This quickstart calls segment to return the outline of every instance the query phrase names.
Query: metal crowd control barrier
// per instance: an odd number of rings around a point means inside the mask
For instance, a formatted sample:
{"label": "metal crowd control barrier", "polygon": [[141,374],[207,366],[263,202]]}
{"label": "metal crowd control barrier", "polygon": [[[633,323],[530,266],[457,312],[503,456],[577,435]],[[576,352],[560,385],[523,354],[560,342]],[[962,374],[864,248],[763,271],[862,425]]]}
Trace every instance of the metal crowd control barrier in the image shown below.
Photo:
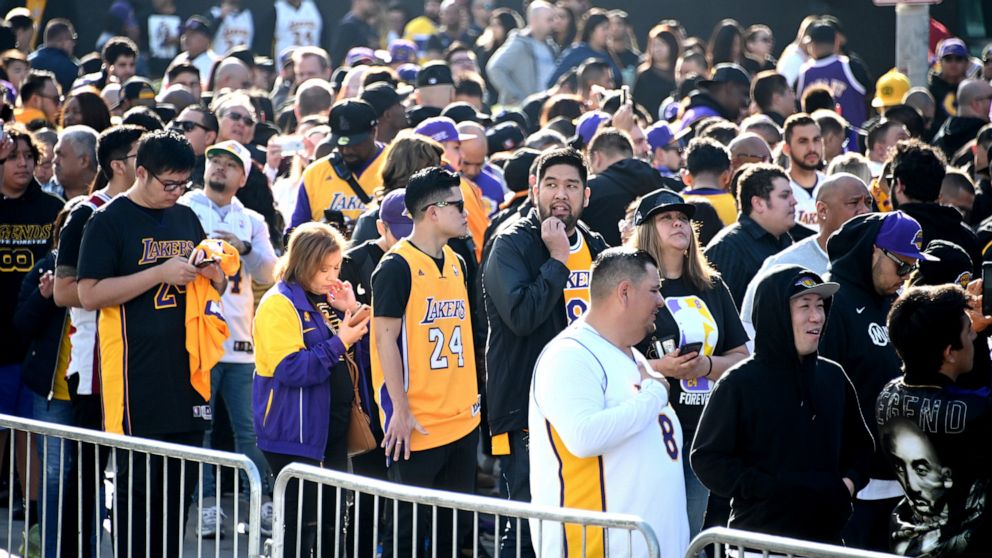
{"label": "metal crowd control barrier", "polygon": [[693,558],[704,555],[706,550],[712,546],[713,552],[710,556],[721,558],[726,556],[747,557],[761,557],[765,558],[781,556],[801,558],[894,558],[894,555],[811,542],[778,536],[727,528],[716,527],[705,530],[692,540],[684,558]]}
{"label": "metal crowd control barrier", "polygon": [[[0,528],[0,552],[35,557],[84,556],[183,556],[222,555],[220,527],[213,536],[202,535],[203,475],[206,467],[214,467],[216,475],[216,501],[221,502],[221,473],[234,471],[234,516],[236,524],[239,516],[240,473],[247,475],[249,492],[247,545],[239,545],[238,535],[233,532],[232,549],[224,548],[223,556],[260,557],[260,541],[262,484],[259,472],[252,461],[244,455],[133,437],[128,437],[33,420],[22,419],[0,414],[0,429],[29,434],[26,438],[24,485],[38,484],[36,503],[25,497],[24,518],[30,517],[32,506],[36,506],[39,536],[35,537],[26,520],[20,533],[14,532],[15,452],[14,435],[9,435],[10,445],[8,496],[0,506],[6,505],[6,528]],[[180,486],[193,495],[192,501],[179,502]],[[197,518],[189,529],[193,537],[186,537],[188,514],[195,514]],[[147,496],[143,505],[134,505],[141,488]],[[161,538],[162,548],[150,548],[153,538]],[[57,471],[57,479],[46,479],[45,470]],[[84,491],[93,490],[84,512]],[[32,463],[41,465],[40,473],[31,473]],[[161,526],[150,524],[156,516],[163,518]],[[144,541],[144,548],[132,548],[135,540]],[[91,478],[83,478],[84,467],[94,473]],[[58,540],[54,549],[45,541]],[[167,525],[170,514],[178,519]],[[109,535],[110,550],[103,547]],[[15,539],[19,533],[21,539],[18,547]],[[62,551],[69,544],[74,550]],[[47,506],[56,506],[54,514]],[[192,482],[199,487],[194,493]],[[152,476],[141,473],[152,470]],[[84,542],[84,533],[91,539]]]}
{"label": "metal crowd control barrier", "polygon": [[[401,485],[302,464],[292,464],[283,469],[275,481],[273,532],[270,550],[271,558],[283,558],[286,537],[294,537],[299,550],[301,539],[300,531],[304,483],[310,482],[333,490],[337,510],[350,499],[354,512],[353,517],[361,517],[361,499],[356,494],[371,495],[375,518],[390,508],[396,513],[399,501],[413,504],[412,529],[416,534],[420,506],[428,508],[427,517],[432,518],[430,538],[436,542],[439,533],[451,533],[452,540],[458,541],[458,524],[453,514],[451,524],[439,524],[437,510],[449,508],[471,515],[472,557],[500,556],[499,545],[505,519],[515,520],[518,534],[522,523],[529,519],[576,526],[582,528],[582,545],[585,556],[587,530],[608,529],[609,537],[626,537],[626,552],[621,556],[631,557],[635,534],[644,542],[644,557],[659,558],[660,550],[655,534],[648,524],[636,516],[540,506],[531,504]],[[341,513],[332,519],[321,516],[323,490],[316,490],[316,525],[334,521],[333,542],[323,541],[320,529],[316,534],[316,556],[379,556],[383,548],[376,548],[383,532],[377,520],[371,525],[356,525],[352,533],[346,534],[341,522]],[[494,517],[492,530],[493,540],[482,548],[479,535],[487,535],[480,528],[480,520],[487,516]],[[290,480],[297,480],[300,501],[295,510],[285,509]],[[359,548],[360,533],[366,529],[372,529],[372,548]],[[288,513],[296,513],[298,528],[293,532],[285,532]],[[398,524],[393,522],[393,556],[405,558],[396,549]],[[458,544],[452,544],[451,557],[463,556]],[[534,548],[541,557],[539,536],[535,534]],[[514,554],[519,558],[522,554],[519,536]],[[413,545],[412,558],[418,557],[418,545]],[[433,547],[432,557],[438,558],[437,548]],[[323,547],[333,543],[333,552]],[[346,545],[342,537],[351,538],[351,542]]]}

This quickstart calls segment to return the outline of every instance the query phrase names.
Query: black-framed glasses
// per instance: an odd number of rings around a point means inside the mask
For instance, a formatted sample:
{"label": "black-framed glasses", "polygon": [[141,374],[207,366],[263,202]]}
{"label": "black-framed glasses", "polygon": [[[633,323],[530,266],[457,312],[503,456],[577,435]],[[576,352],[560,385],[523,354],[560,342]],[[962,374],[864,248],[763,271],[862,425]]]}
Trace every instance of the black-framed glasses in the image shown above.
{"label": "black-framed glasses", "polygon": [[136,154],[132,154],[126,155],[115,160],[119,161],[123,161],[125,162],[133,158],[136,158],[137,154],[135,153]]}
{"label": "black-framed glasses", "polygon": [[185,120],[183,121],[174,121],[171,127],[181,131],[184,133],[192,132],[191,131],[196,128],[200,128],[207,132],[215,131],[202,124],[194,121]]}
{"label": "black-framed glasses", "polygon": [[423,207],[421,211],[426,211],[429,207],[433,206],[441,208],[441,207],[452,206],[456,208],[460,213],[464,211],[465,204],[464,200],[451,201],[447,200],[443,200],[426,205]]}
{"label": "black-framed glasses", "polygon": [[919,267],[918,263],[913,263],[911,264],[904,261],[894,254],[883,248],[882,251],[884,255],[897,264],[897,268],[896,272],[898,276],[905,277],[918,269]]}
{"label": "black-framed glasses", "polygon": [[244,125],[249,127],[254,126],[256,122],[253,118],[248,115],[235,112],[227,112],[224,116],[236,122],[242,121]]}
{"label": "black-framed glasses", "polygon": [[55,101],[56,103],[60,105],[64,103],[64,96],[56,94],[57,95],[47,95],[39,92],[34,94],[43,98]]}
{"label": "black-framed glasses", "polygon": [[150,171],[149,170],[149,175],[162,184],[163,187],[166,192],[170,192],[179,189],[186,191],[190,189],[192,185],[192,179],[188,178],[183,181],[178,181],[168,182],[164,181],[158,176]]}

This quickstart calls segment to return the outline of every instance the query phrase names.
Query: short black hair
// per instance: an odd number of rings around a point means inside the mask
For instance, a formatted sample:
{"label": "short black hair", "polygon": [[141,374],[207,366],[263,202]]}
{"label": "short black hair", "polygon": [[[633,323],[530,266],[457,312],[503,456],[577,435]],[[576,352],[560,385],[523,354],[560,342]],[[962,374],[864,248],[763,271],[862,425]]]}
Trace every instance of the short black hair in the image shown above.
{"label": "short black hair", "polygon": [[23,81],[20,88],[20,96],[22,104],[26,104],[30,99],[41,92],[44,88],[47,81],[52,81],[58,89],[58,83],[55,76],[51,71],[45,70],[31,69]]}
{"label": "short black hair", "polygon": [[943,352],[949,346],[954,349],[962,349],[961,332],[967,317],[966,312],[970,307],[970,297],[958,284],[935,286],[914,286],[907,289],[893,304],[887,318],[889,339],[904,363],[904,369],[909,376],[918,369],[921,373],[932,374],[939,370],[943,362]]}
{"label": "short black hair", "polygon": [[460,179],[458,175],[439,166],[433,166],[419,170],[411,176],[406,186],[404,201],[407,211],[415,222],[420,220],[430,204],[443,200],[452,188],[458,188],[460,184]]}
{"label": "short black hair", "polygon": [[759,163],[745,166],[738,181],[738,204],[742,214],[749,215],[753,209],[751,198],[758,197],[770,202],[771,193],[774,188],[773,181],[778,178],[785,179],[788,183],[788,177],[785,171],[777,165],[766,163]]}
{"label": "short black hair", "polygon": [[478,98],[483,98],[485,93],[485,86],[481,77],[473,72],[469,72],[455,79],[455,94]]}
{"label": "short black hair", "polygon": [[166,74],[169,82],[174,81],[180,74],[187,73],[195,73],[198,79],[200,78],[200,71],[196,66],[187,62],[172,65],[167,71]]}
{"label": "short black hair", "polygon": [[717,121],[709,123],[703,130],[697,130],[697,137],[712,139],[727,147],[740,133],[740,129],[735,123],[720,119],[710,119]]}
{"label": "short black hair", "polygon": [[43,35],[43,41],[46,43],[53,43],[61,40],[69,36],[74,36],[76,33],[73,25],[70,20],[63,18],[53,18],[46,24]]}
{"label": "short black hair", "polygon": [[869,127],[866,142],[867,150],[872,150],[879,140],[884,137],[888,130],[897,125],[901,125],[901,123],[896,121],[883,118],[883,119],[876,122],[873,126]]}
{"label": "short black hair", "polygon": [[611,291],[622,281],[626,280],[636,282],[649,272],[648,266],[658,267],[657,261],[646,251],[622,247],[608,248],[599,254],[590,268],[590,281],[589,288],[592,299],[598,299],[606,295]]}
{"label": "short black hair", "polygon": [[762,111],[770,111],[772,98],[774,94],[784,94],[788,87],[788,83],[785,77],[773,70],[766,70],[757,74],[751,86],[751,97]]}
{"label": "short black hair", "polygon": [[794,129],[798,127],[811,125],[819,127],[817,121],[813,119],[810,115],[804,112],[800,112],[790,116],[785,120],[784,127],[784,139],[787,145],[790,142]]}
{"label": "short black hair", "polygon": [[219,129],[219,124],[216,116],[209,108],[201,103],[187,106],[185,110],[190,110],[202,114],[202,125],[210,131],[217,132]]}
{"label": "short black hair", "polygon": [[599,130],[591,139],[588,148],[588,153],[598,152],[613,156],[621,156],[624,158],[633,158],[633,143],[628,133],[616,128],[609,127]]}
{"label": "short black hair", "polygon": [[170,130],[158,130],[143,134],[139,140],[136,161],[136,167],[142,167],[152,174],[158,175],[168,172],[191,172],[195,165],[195,157],[193,149],[187,138],[178,132]]}
{"label": "short black hair", "polygon": [[731,168],[731,158],[728,148],[710,137],[698,137],[689,142],[686,152],[686,170],[691,175],[697,175],[710,173],[718,175]]}
{"label": "short black hair", "polygon": [[111,38],[104,46],[101,52],[101,58],[105,64],[112,65],[122,56],[128,56],[136,58],[138,53],[138,46],[128,37],[117,36]]}
{"label": "short black hair", "polygon": [[802,94],[801,101],[801,107],[803,112],[810,113],[820,109],[835,110],[836,102],[831,90],[825,86],[819,85],[814,85],[805,89]]}
{"label": "short black hair", "polygon": [[14,142],[22,140],[27,142],[33,160],[36,164],[41,158],[42,148],[32,132],[18,124],[7,126],[6,131],[9,138]]}
{"label": "short black hair", "polygon": [[137,125],[123,124],[108,128],[99,135],[97,143],[97,159],[100,167],[100,171],[109,181],[112,177],[111,162],[125,157],[130,150],[132,145],[147,131]]}
{"label": "short black hair", "polygon": [[122,124],[129,124],[136,125],[143,128],[148,131],[163,130],[165,126],[161,118],[153,109],[143,106],[137,106],[130,109],[124,113],[121,120]]}
{"label": "short black hair", "polygon": [[580,176],[581,183],[585,186],[587,185],[588,167],[584,158],[580,152],[570,147],[563,147],[544,152],[535,162],[536,173],[535,173],[538,183],[549,167],[557,165],[567,165],[576,168]]}
{"label": "short black hair", "polygon": [[912,106],[905,104],[898,104],[890,107],[886,109],[883,116],[886,119],[899,122],[905,125],[911,137],[922,137],[926,130],[925,120],[918,109]]}
{"label": "short black hair", "polygon": [[936,201],[939,195],[941,184],[945,176],[947,163],[943,153],[932,146],[917,139],[901,140],[896,145],[891,157],[891,169],[893,177],[901,182],[905,189],[905,195],[911,199],[926,203]]}
{"label": "short black hair", "polygon": [[844,135],[846,128],[846,123],[841,116],[831,110],[825,110],[821,109],[810,115],[819,126],[823,135],[830,134]]}
{"label": "short black hair", "polygon": [[577,72],[578,80],[578,89],[583,92],[590,87],[591,82],[599,79],[606,74],[612,75],[612,69],[610,65],[602,60],[590,58],[584,61],[578,68]]}

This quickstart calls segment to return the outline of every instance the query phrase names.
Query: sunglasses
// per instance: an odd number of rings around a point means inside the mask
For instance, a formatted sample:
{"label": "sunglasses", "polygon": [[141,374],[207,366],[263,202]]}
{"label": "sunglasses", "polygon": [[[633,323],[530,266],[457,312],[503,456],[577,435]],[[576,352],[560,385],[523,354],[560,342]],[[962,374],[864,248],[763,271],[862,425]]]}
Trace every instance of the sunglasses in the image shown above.
{"label": "sunglasses", "polygon": [[452,206],[456,208],[460,213],[464,212],[465,203],[464,200],[451,201],[444,200],[429,204],[423,207],[421,211],[426,211],[429,207],[433,206],[441,208],[441,207]]}
{"label": "sunglasses", "polygon": [[177,130],[181,130],[182,132],[187,133],[192,131],[196,128],[200,128],[207,132],[214,131],[207,127],[197,122],[191,121],[185,120],[187,121],[174,121],[171,127]]}
{"label": "sunglasses", "polygon": [[245,126],[251,127],[255,125],[255,120],[251,117],[247,115],[235,112],[230,112],[224,115],[224,116],[236,122],[243,122]]}
{"label": "sunglasses", "polygon": [[943,61],[952,62],[962,62],[967,60],[967,57],[962,56],[958,55],[949,55],[942,58]]}
{"label": "sunglasses", "polygon": [[896,272],[898,276],[905,277],[918,269],[919,267],[918,263],[911,264],[902,260],[892,253],[885,249],[881,249],[884,255],[897,264],[897,268]]}

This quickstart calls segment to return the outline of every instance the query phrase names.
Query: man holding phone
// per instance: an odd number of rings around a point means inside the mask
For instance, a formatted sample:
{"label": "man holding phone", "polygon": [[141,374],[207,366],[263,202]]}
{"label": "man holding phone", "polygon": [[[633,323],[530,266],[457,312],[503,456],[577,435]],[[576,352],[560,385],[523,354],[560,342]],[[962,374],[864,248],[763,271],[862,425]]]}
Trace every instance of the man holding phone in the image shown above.
{"label": "man holding phone", "polygon": [[[211,371],[211,416],[215,412],[217,395],[222,397],[229,415],[236,450],[250,457],[267,481],[267,462],[257,448],[253,424],[251,398],[254,367],[254,348],[252,336],[252,323],[254,315],[254,300],[252,281],[271,284],[276,259],[263,216],[243,206],[235,195],[245,185],[251,165],[250,151],[236,141],[228,140],[206,148],[205,189],[188,192],[178,201],[193,210],[208,236],[226,241],[238,250],[242,267],[232,276],[228,277],[228,287],[221,297],[225,318],[231,335],[224,343],[224,355]],[[207,468],[204,475],[205,506],[200,511],[202,519],[201,536],[211,537],[221,530],[224,513],[215,499],[216,486],[213,468]],[[211,447],[211,429],[205,433],[204,446]],[[241,484],[244,497],[248,498],[248,486],[247,482]],[[263,520],[263,532],[272,527]]]}

